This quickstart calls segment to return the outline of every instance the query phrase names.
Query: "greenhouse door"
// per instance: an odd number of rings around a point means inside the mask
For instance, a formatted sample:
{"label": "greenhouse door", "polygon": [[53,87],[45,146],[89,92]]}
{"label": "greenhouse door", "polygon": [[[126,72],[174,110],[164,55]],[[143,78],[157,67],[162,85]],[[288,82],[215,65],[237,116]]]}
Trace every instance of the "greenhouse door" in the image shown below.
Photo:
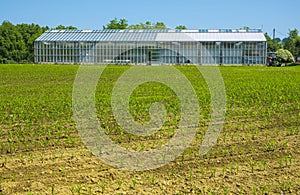
{"label": "greenhouse door", "polygon": [[148,64],[151,65],[159,64],[161,63],[160,56],[160,49],[151,49],[148,53]]}

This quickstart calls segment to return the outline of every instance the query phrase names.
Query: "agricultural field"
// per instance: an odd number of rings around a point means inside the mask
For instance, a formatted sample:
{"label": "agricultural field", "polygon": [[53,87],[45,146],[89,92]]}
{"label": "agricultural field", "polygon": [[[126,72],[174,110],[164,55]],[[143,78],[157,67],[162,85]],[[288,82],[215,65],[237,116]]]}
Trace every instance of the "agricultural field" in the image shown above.
{"label": "agricultural field", "polygon": [[[226,87],[226,116],[222,131],[216,144],[204,155],[199,155],[199,150],[210,119],[210,92],[203,77],[195,66],[181,66],[175,67],[189,79],[197,95],[201,112],[195,138],[182,154],[173,161],[157,169],[142,171],[128,171],[115,168],[95,157],[83,143],[76,128],[72,107],[72,97],[73,85],[79,65],[0,65],[0,194],[196,194],[300,194],[300,66],[284,67],[219,67]],[[160,147],[175,135],[180,115],[180,102],[174,91],[159,82],[147,82],[136,88],[131,95],[129,110],[135,120],[145,125],[149,119],[149,108],[153,102],[162,102],[167,110],[166,122],[160,130],[148,136],[138,136],[125,131],[115,121],[111,106],[111,93],[119,77],[132,66],[107,66],[100,77],[95,96],[98,118],[107,135],[116,143],[129,150],[146,151]]]}

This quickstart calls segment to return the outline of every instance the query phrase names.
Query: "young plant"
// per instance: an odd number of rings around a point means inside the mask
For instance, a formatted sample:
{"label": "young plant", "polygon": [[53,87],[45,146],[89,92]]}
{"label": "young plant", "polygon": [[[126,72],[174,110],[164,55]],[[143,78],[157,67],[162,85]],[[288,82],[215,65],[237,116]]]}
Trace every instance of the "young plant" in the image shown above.
{"label": "young plant", "polygon": [[104,193],[106,185],[104,181],[100,180],[99,182],[102,192],[103,193]]}
{"label": "young plant", "polygon": [[270,190],[271,191],[269,186],[265,185],[267,184],[262,184],[259,188],[262,194],[270,194]]}
{"label": "young plant", "polygon": [[55,193],[54,186],[52,186],[51,189],[51,194],[54,195]]}
{"label": "young plant", "polygon": [[92,189],[92,187],[90,185],[88,188],[88,194],[91,195],[93,194]]}
{"label": "young plant", "polygon": [[226,195],[230,192],[229,191],[228,188],[223,188],[223,194]]}
{"label": "young plant", "polygon": [[254,169],[256,164],[256,162],[252,160],[250,160],[249,164],[251,168],[251,172],[254,173]]}
{"label": "young plant", "polygon": [[233,174],[233,164],[230,164],[229,170],[230,168],[230,174]]}
{"label": "young plant", "polygon": [[283,162],[282,158],[281,158],[277,159],[277,160],[279,164],[279,167],[282,168],[283,168]]}
{"label": "young plant", "polygon": [[78,187],[77,185],[77,191],[78,195],[82,194],[81,193],[82,187],[80,184]]}
{"label": "young plant", "polygon": [[75,193],[75,188],[76,187],[72,186],[70,187],[69,188],[70,192],[71,190],[72,195],[76,194]]}
{"label": "young plant", "polygon": [[259,161],[260,163],[261,170],[265,171],[266,169],[266,160],[261,160]]}
{"label": "young plant", "polygon": [[236,173],[240,172],[239,171],[239,166],[240,165],[236,164]]}
{"label": "young plant", "polygon": [[216,170],[217,170],[215,166],[213,169],[213,176],[216,177]]}
{"label": "young plant", "polygon": [[153,186],[155,184],[155,180],[154,176],[149,176],[148,178],[149,184],[150,182]]}
{"label": "young plant", "polygon": [[257,195],[257,188],[256,187],[252,187],[252,189],[253,195]]}
{"label": "young plant", "polygon": [[222,168],[223,176],[225,176],[226,172],[226,168],[225,164]]}
{"label": "young plant", "polygon": [[118,189],[120,189],[123,183],[123,180],[118,180],[117,185],[118,183]]}
{"label": "young plant", "polygon": [[137,183],[136,176],[134,176],[133,180],[132,178],[133,187],[134,189]]}
{"label": "young plant", "polygon": [[283,192],[290,192],[291,188],[291,181],[286,181],[288,182],[280,182],[280,188],[282,191]]}
{"label": "young plant", "polygon": [[192,169],[190,167],[189,174],[189,180],[192,181],[193,175]]}

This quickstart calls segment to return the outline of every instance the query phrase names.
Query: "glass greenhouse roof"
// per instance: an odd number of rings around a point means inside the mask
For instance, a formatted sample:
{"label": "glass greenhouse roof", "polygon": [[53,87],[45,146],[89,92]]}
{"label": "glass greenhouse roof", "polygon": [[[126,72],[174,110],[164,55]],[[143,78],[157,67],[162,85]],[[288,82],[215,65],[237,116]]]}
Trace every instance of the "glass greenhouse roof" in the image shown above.
{"label": "glass greenhouse roof", "polygon": [[213,41],[266,41],[265,37],[261,29],[256,29],[245,30],[229,29],[221,29],[215,30],[202,29],[198,30],[51,30],[47,31],[39,37],[36,41],[84,41],[91,42],[98,41],[96,42],[119,41],[141,41],[139,42],[148,41]]}

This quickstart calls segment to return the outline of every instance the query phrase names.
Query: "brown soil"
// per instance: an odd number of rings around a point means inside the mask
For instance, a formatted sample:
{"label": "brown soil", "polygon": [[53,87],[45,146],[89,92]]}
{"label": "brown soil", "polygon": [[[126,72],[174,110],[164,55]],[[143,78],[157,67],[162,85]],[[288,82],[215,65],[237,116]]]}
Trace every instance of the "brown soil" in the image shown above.
{"label": "brown soil", "polygon": [[[197,155],[197,144],[193,144],[190,149],[195,152],[178,157],[174,162],[155,170],[140,172],[123,171],[108,166],[95,157],[80,143],[68,148],[64,146],[48,147],[39,150],[19,151],[1,155],[0,166],[0,194],[121,194],[300,194],[300,158],[299,151],[300,141],[299,127],[293,134],[285,131],[263,130],[257,133],[245,132],[238,134],[234,132],[224,132],[220,137],[217,145],[206,155],[202,157]],[[273,143],[277,145],[269,148],[266,144]]]}

